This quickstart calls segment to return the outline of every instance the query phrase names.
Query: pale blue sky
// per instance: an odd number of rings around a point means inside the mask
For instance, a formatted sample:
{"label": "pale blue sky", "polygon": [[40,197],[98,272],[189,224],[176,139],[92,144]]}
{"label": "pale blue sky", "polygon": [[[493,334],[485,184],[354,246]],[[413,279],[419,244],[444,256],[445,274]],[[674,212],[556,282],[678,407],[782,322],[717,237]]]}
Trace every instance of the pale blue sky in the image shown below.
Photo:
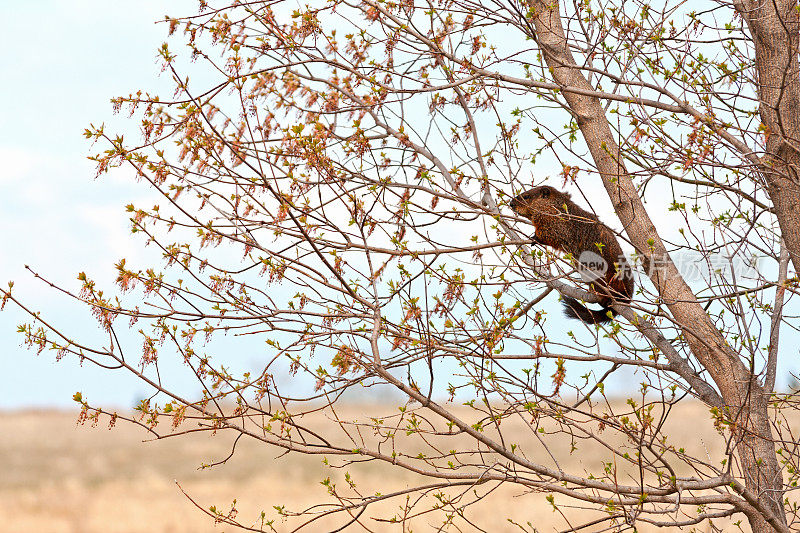
{"label": "pale blue sky", "polygon": [[[130,239],[124,205],[145,199],[148,192],[135,184],[123,170],[95,180],[93,166],[86,158],[92,148],[81,133],[91,123],[123,124],[124,116],[113,117],[109,98],[139,89],[166,87],[168,79],[161,79],[156,50],[166,37],[166,25],[153,23],[168,13],[194,9],[196,2],[186,0],[110,2],[106,0],[0,2],[0,69],[3,77],[0,112],[0,189],[0,227],[0,284],[14,279],[17,293],[36,309],[48,308],[50,315],[68,325],[73,309],[22,269],[26,263],[58,282],[77,288],[76,274],[85,269],[104,281],[113,278],[113,263],[122,257],[141,256],[142,244]],[[66,360],[56,364],[51,353],[38,356],[19,347],[21,339],[14,328],[24,317],[11,306],[0,314],[0,407],[71,405],[71,396],[77,390],[115,404],[128,406],[142,392],[137,384]]]}
{"label": "pale blue sky", "polygon": [[[0,68],[3,74],[0,113],[0,189],[0,223],[5,230],[0,236],[0,283],[15,280],[15,293],[37,310],[48,308],[48,314],[57,324],[84,333],[96,325],[67,302],[23,270],[27,263],[55,282],[77,290],[76,274],[83,270],[108,287],[115,277],[113,263],[125,256],[130,262],[146,258],[154,251],[142,248],[142,240],[131,238],[125,204],[147,202],[150,192],[133,181],[127,171],[118,170],[95,181],[93,164],[85,158],[93,150],[81,133],[91,123],[106,123],[110,131],[129,131],[137,125],[124,114],[113,116],[109,98],[142,89],[171,94],[169,79],[162,78],[156,51],[166,37],[166,25],[153,23],[167,14],[192,13],[197,3],[192,0],[147,0],[111,2],[101,0],[12,2],[0,0]],[[56,363],[51,352],[38,356],[20,347],[21,337],[15,333],[16,325],[26,318],[11,305],[0,316],[0,408],[70,406],[72,394],[77,391],[104,404],[129,406],[146,391],[137,382],[69,360]],[[790,332],[786,332],[785,347],[790,350]]]}

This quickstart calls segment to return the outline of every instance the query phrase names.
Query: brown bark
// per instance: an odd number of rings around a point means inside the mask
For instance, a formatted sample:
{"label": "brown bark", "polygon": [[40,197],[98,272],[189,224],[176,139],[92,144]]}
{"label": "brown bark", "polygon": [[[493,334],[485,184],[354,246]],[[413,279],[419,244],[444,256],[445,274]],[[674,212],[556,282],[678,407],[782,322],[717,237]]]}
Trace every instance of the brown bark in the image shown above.
{"label": "brown bark", "polygon": [[762,122],[766,128],[766,152],[759,170],[766,183],[766,190],[773,204],[774,210],[795,271],[800,272],[800,214],[800,112],[800,66],[798,62],[799,41],[797,3],[786,0],[738,0],[733,3],[745,21],[750,31],[755,50],[755,63],[758,79],[759,110]]}
{"label": "brown bark", "polygon": [[718,331],[675,266],[645,209],[634,184],[621,159],[619,147],[615,141],[599,99],[582,93],[593,89],[581,72],[567,45],[557,1],[534,1],[534,18],[535,38],[556,83],[560,86],[575,88],[582,92],[563,91],[563,96],[575,118],[586,142],[619,218],[630,240],[643,257],[648,274],[682,331],[691,351],[712,377],[724,400],[737,442],[737,453],[747,489],[757,496],[757,510],[750,508],[746,514],[754,531],[771,531],[786,524],[782,502],[783,486],[767,411],[767,399],[759,383]]}

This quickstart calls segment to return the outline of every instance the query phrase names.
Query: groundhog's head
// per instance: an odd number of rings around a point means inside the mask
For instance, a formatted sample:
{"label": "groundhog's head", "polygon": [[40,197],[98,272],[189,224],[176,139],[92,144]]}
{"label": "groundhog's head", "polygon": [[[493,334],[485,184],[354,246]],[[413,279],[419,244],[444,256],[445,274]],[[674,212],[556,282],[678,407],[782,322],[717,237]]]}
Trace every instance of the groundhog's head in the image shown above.
{"label": "groundhog's head", "polygon": [[512,199],[508,205],[518,215],[530,218],[543,214],[555,214],[563,210],[563,206],[571,201],[569,194],[559,191],[551,186],[539,186],[522,193]]}

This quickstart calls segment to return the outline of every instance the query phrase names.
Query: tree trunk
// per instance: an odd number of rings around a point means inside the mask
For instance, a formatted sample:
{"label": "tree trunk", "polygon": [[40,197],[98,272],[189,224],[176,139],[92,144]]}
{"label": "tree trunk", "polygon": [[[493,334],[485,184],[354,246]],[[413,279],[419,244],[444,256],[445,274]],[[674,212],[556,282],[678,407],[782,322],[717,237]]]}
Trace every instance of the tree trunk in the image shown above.
{"label": "tree trunk", "polygon": [[786,0],[737,0],[733,3],[746,22],[751,34],[755,50],[755,62],[758,79],[759,110],[762,122],[766,129],[766,152],[759,170],[767,185],[766,189],[769,196],[793,265],[796,272],[800,272],[800,234],[797,230],[800,225],[800,129],[800,66],[798,62],[798,47],[799,43],[797,3]]}
{"label": "tree trunk", "polygon": [[535,37],[556,84],[580,89],[584,94],[568,91],[563,91],[563,97],[575,117],[618,216],[630,240],[645,260],[647,273],[678,324],[694,356],[707,369],[723,398],[736,440],[736,450],[748,493],[752,495],[754,507],[741,504],[754,531],[774,531],[770,523],[785,527],[786,519],[782,504],[783,485],[767,411],[767,394],[737,354],[733,352],[702,307],[668,255],[666,249],[646,211],[633,182],[622,162],[619,150],[599,99],[584,93],[593,89],[581,72],[568,48],[557,2],[537,0],[533,2]]}

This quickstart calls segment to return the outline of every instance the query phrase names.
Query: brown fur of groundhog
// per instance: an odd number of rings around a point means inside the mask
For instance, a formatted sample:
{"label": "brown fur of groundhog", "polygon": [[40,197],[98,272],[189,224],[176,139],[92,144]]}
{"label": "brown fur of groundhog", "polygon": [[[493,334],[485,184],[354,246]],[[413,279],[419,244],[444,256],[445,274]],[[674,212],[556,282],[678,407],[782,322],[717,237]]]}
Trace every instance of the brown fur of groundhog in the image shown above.
{"label": "brown fur of groundhog", "polygon": [[[629,302],[634,290],[632,272],[613,231],[601,222],[595,215],[584,210],[572,201],[570,195],[548,186],[538,186],[513,198],[509,205],[515,213],[531,220],[535,227],[534,240],[539,243],[570,254],[584,270],[601,274],[592,283],[593,290],[605,298],[599,302],[603,310],[591,310],[575,299],[563,296],[566,316],[591,324],[610,321],[614,313],[610,306],[614,301]],[[599,262],[598,255],[606,265],[595,269],[591,263]]]}

